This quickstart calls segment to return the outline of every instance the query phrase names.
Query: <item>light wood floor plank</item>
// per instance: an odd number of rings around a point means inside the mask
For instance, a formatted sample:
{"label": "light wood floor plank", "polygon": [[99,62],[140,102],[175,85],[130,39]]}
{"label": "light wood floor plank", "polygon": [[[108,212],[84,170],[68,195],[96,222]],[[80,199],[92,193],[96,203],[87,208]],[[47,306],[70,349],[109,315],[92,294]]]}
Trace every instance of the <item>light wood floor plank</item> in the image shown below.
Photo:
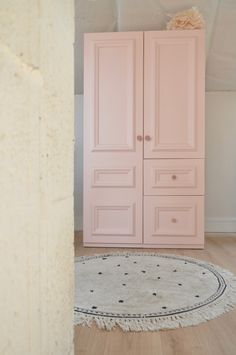
{"label": "light wood floor plank", "polygon": [[[125,333],[118,328],[110,332],[100,330],[94,326],[90,327],[75,326],[75,355],[236,355],[236,308],[234,310],[213,320],[201,324],[197,326],[158,332],[142,332],[138,333],[132,332]],[[189,256],[211,262],[230,270],[236,274],[236,235],[229,236],[221,235],[216,237],[212,234],[207,236],[206,241],[206,248],[203,250],[157,250],[161,253],[169,253]],[[82,237],[81,233],[76,233],[75,240],[75,256],[90,255],[97,253],[105,253],[109,251],[117,251],[117,248],[84,248],[82,245]],[[136,249],[141,251],[143,249]]]}

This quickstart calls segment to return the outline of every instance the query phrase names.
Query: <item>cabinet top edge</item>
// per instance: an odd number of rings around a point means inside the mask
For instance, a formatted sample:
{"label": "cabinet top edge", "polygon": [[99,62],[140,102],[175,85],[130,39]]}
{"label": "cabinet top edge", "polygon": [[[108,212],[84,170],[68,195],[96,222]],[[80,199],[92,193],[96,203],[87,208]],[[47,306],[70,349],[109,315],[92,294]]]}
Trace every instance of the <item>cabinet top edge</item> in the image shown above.
{"label": "cabinet top edge", "polygon": [[98,36],[106,34],[107,35],[123,35],[134,34],[132,35],[138,34],[136,35],[145,34],[162,34],[165,36],[177,35],[181,36],[185,35],[183,36],[201,35],[205,33],[205,29],[194,29],[192,30],[159,30],[135,31],[123,31],[103,32],[86,32],[84,33],[84,37],[91,36]]}

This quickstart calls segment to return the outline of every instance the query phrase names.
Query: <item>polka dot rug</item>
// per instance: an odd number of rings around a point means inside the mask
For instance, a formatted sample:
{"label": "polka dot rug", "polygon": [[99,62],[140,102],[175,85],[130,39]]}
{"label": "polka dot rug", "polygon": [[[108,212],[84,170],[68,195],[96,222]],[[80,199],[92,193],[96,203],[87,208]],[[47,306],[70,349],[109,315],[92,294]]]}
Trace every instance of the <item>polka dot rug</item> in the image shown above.
{"label": "polka dot rug", "polygon": [[232,273],[217,266],[197,259],[169,254],[145,253],[135,252],[131,253],[114,253],[81,257],[75,259],[75,324],[90,325],[95,322],[99,328],[109,330],[117,326],[126,331],[152,331],[196,325],[200,323],[217,317],[233,308],[236,302],[236,278]]}

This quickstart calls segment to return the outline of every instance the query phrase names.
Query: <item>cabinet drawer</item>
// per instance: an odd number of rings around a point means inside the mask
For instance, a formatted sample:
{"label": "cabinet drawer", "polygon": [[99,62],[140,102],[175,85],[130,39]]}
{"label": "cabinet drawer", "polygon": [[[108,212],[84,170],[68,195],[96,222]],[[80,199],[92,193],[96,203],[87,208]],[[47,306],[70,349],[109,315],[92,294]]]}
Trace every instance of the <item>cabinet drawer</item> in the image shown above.
{"label": "cabinet drawer", "polygon": [[187,245],[196,244],[203,245],[204,235],[203,219],[204,211],[204,201],[203,196],[144,196],[144,240],[145,244],[189,244]]}
{"label": "cabinet drawer", "polygon": [[203,174],[204,170],[204,159],[157,159],[153,160],[144,160],[144,194],[147,195],[204,195],[204,178]]}

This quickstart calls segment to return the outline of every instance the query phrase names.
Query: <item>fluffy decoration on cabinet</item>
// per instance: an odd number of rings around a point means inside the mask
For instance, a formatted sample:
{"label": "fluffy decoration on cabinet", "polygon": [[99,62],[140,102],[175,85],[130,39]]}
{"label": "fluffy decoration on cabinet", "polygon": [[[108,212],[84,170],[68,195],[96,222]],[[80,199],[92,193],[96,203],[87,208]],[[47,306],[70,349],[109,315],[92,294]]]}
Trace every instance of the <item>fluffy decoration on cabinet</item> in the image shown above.
{"label": "fluffy decoration on cabinet", "polygon": [[192,8],[183,11],[177,12],[177,13],[173,15],[168,15],[172,17],[171,18],[166,27],[169,30],[184,30],[201,29],[205,27],[205,22],[202,15],[196,7],[192,7]]}

